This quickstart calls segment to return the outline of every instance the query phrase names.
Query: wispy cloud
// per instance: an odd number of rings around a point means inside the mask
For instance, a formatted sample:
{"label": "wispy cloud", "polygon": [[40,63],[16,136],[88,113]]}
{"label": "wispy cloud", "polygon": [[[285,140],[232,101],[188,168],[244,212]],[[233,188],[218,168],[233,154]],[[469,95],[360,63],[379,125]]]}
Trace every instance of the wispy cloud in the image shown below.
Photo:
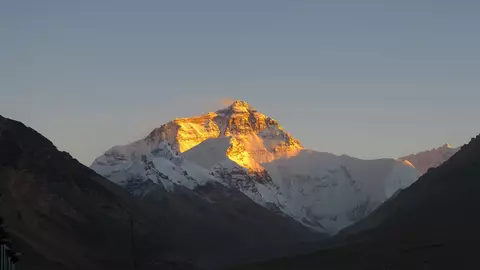
{"label": "wispy cloud", "polygon": [[222,106],[228,106],[232,104],[235,100],[236,99],[230,98],[222,98],[220,102]]}

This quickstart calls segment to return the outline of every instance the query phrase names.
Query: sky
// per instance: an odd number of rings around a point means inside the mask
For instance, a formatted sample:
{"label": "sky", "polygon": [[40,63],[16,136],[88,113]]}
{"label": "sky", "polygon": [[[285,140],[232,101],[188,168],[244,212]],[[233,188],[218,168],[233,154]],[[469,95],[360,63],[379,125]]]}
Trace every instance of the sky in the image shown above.
{"label": "sky", "polygon": [[182,0],[162,1],[88,0],[76,1],[0,0],[0,115],[24,122],[87,165],[114,145],[126,144],[144,137],[153,129],[177,117],[188,117],[222,108],[225,100],[238,99],[245,100],[258,110],[275,119],[307,148],[364,158],[398,157],[448,143],[458,147],[479,133],[480,97],[480,1],[454,0],[351,1],[281,0]]}

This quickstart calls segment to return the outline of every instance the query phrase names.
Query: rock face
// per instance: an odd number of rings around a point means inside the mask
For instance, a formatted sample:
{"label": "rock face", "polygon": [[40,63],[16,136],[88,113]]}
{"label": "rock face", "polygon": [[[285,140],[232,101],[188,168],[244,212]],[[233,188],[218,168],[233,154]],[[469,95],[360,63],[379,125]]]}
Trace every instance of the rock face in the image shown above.
{"label": "rock face", "polygon": [[[123,185],[138,197],[132,196],[122,188],[82,165],[67,153],[58,151],[52,143],[36,132],[20,123],[0,116],[0,212],[10,232],[14,247],[23,254],[16,269],[54,270],[107,269],[215,269],[226,265],[264,259],[288,253],[291,245],[318,240],[321,235],[314,233],[292,219],[272,212],[255,203],[242,193],[215,182],[203,182],[202,173],[189,175],[183,169],[190,171],[188,163],[165,144],[161,147],[152,148],[148,156],[140,156],[138,161],[131,164],[131,170],[141,172],[137,178],[132,177]],[[106,160],[115,155],[118,168],[126,164],[126,157],[122,158],[119,153],[115,153]],[[123,180],[114,169],[111,176],[119,181]],[[161,172],[168,164],[168,177]],[[158,165],[157,160],[166,161]]]}
{"label": "rock face", "polygon": [[[218,183],[240,191],[257,203],[269,209],[281,212],[294,218],[306,226],[322,232],[333,233],[365,216],[398,190],[407,187],[419,177],[418,171],[406,161],[388,159],[367,161],[345,156],[340,156],[312,151],[304,148],[301,143],[282,128],[277,121],[259,112],[244,101],[236,101],[229,107],[197,117],[177,119],[154,130],[145,138],[129,145],[114,147],[93,162],[91,168],[114,182],[126,187],[139,186],[143,183],[155,183],[170,191],[181,185],[193,189],[206,183]],[[147,191],[144,187],[137,190],[128,189],[135,194],[143,194]]]}
{"label": "rock face", "polygon": [[460,148],[454,148],[448,144],[444,144],[444,145],[438,148],[433,149],[421,152],[400,158],[400,160],[410,161],[414,167],[417,168],[422,175],[426,173],[429,169],[437,167],[442,164],[455,154]]}

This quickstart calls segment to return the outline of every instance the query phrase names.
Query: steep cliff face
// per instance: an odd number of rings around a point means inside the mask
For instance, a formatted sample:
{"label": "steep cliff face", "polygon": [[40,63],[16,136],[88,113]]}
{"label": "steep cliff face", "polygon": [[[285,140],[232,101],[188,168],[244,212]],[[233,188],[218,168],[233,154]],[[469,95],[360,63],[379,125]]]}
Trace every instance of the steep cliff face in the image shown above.
{"label": "steep cliff face", "polygon": [[[184,186],[191,189],[210,182],[215,182],[240,191],[259,204],[271,210],[281,212],[292,217],[307,226],[323,232],[333,233],[368,214],[396,191],[413,183],[418,177],[418,171],[406,162],[391,159],[367,161],[304,149],[301,143],[282,128],[277,121],[259,112],[244,101],[236,101],[229,107],[197,117],[176,119],[154,130],[144,139],[125,146],[116,146],[97,159],[92,165],[92,169],[122,186],[141,186],[146,180],[163,186],[168,190],[173,190],[175,186]],[[166,151],[172,153],[168,158],[158,154]],[[149,192],[146,188],[139,189],[135,193]]]}

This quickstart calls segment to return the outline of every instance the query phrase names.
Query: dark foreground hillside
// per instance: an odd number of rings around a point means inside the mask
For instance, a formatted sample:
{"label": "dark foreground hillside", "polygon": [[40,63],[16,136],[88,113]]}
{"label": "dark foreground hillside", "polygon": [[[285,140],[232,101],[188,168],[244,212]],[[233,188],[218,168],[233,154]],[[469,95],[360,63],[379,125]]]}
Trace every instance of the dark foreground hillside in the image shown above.
{"label": "dark foreground hillside", "polygon": [[67,153],[58,151],[52,143],[36,132],[20,123],[0,116],[0,216],[3,216],[15,249],[23,254],[17,268],[21,270],[64,269],[92,270],[113,269],[212,269],[234,263],[270,258],[289,251],[289,246],[304,241],[312,241],[319,237],[290,218],[275,214],[256,204],[241,193],[213,184],[195,190],[181,189],[167,193],[155,189],[142,200],[138,200],[119,187],[79,163]]}
{"label": "dark foreground hillside", "polygon": [[400,192],[365,219],[340,233],[331,246],[315,253],[282,259],[255,265],[248,265],[237,269],[395,269],[480,269],[480,263],[480,188],[480,136],[477,136],[442,166],[431,170],[410,187]]}

